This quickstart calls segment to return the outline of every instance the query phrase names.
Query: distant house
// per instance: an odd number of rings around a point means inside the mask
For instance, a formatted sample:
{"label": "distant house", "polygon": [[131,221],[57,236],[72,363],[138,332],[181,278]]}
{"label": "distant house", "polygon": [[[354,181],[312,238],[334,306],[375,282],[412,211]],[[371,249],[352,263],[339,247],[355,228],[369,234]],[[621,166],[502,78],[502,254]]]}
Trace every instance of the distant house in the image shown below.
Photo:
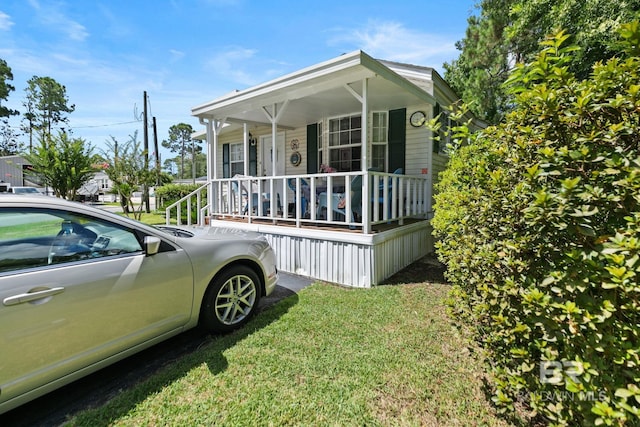
{"label": "distant house", "polygon": [[12,186],[30,186],[39,187],[38,183],[34,182],[33,178],[25,174],[25,170],[29,168],[31,165],[24,157],[17,155],[13,155],[11,156],[6,156],[0,157],[0,183],[8,184],[2,187]]}
{"label": "distant house", "polygon": [[[197,204],[197,222],[263,233],[277,252],[279,269],[349,286],[368,287],[376,284],[433,250],[431,230],[433,184],[447,163],[446,141],[437,143],[424,122],[442,113],[440,119],[445,128],[450,125],[446,107],[459,99],[433,68],[375,59],[361,51],[355,51],[244,90],[236,91],[193,108],[192,113],[206,129],[198,136],[207,142],[208,173],[206,185],[188,197]],[[168,210],[167,221],[182,208],[178,204]]]}

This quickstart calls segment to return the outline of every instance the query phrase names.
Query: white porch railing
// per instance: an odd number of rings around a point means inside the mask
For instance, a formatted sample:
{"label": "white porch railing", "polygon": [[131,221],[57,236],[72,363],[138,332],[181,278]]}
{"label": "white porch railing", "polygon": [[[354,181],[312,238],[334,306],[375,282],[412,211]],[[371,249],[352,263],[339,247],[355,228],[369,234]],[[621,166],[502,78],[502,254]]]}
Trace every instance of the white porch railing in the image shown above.
{"label": "white porch railing", "polygon": [[369,234],[372,225],[396,221],[401,225],[406,218],[428,218],[431,213],[429,182],[426,177],[403,175],[370,171],[366,172],[295,175],[267,177],[236,176],[232,178],[213,180],[167,208],[166,215],[168,225],[174,210],[178,225],[182,224],[182,208],[186,205],[188,225],[192,225],[192,209],[196,212],[196,224],[205,225],[205,218],[240,218],[249,222],[269,220],[275,223],[290,223],[297,227],[322,224],[347,226],[351,229],[360,229]]}

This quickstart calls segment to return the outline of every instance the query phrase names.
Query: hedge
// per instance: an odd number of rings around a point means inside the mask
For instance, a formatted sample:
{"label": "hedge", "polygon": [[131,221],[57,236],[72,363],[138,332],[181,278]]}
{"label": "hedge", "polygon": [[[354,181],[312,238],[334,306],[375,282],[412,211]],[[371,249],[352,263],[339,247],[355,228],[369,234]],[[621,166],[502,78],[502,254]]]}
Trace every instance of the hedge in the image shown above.
{"label": "hedge", "polygon": [[452,284],[452,310],[459,320],[473,325],[478,341],[484,346],[493,382],[494,400],[501,410],[508,413],[523,405],[553,425],[638,425],[640,412],[640,180],[640,33],[637,21],[620,27],[619,56],[595,65],[589,80],[578,80],[564,65],[575,48],[567,44],[568,36],[561,32],[547,39],[534,63],[517,67],[508,82],[515,100],[514,109],[502,123],[468,137],[465,144],[452,148],[450,162],[437,187],[433,224],[439,258],[447,265],[447,277]]}

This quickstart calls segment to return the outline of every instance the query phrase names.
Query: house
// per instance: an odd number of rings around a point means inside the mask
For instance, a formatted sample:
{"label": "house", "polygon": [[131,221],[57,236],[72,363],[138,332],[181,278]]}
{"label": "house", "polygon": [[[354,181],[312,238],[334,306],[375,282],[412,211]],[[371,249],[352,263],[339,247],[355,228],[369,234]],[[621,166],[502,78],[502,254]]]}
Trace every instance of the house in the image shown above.
{"label": "house", "polygon": [[22,186],[26,186],[41,187],[38,183],[34,181],[34,177],[25,173],[25,171],[31,167],[31,163],[25,158],[19,155],[1,156],[0,159],[0,184],[3,184],[2,188]]}
{"label": "house", "polygon": [[[355,51],[244,90],[233,92],[193,108],[192,113],[206,129],[198,136],[207,142],[208,174],[206,184],[188,197],[186,221],[244,230],[254,230],[264,235],[276,250],[279,270],[355,287],[369,287],[378,283],[433,250],[430,222],[432,215],[432,188],[438,172],[444,169],[447,159],[443,143],[438,144],[424,124],[459,99],[433,68],[374,59],[363,51]],[[167,218],[183,218],[184,201],[167,208]],[[440,117],[447,126],[447,114]]]}

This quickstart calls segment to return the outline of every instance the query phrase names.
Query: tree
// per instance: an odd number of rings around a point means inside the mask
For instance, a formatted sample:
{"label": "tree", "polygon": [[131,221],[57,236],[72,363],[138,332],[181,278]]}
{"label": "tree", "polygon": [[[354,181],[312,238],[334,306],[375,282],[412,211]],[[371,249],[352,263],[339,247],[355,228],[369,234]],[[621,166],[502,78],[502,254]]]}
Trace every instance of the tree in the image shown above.
{"label": "tree", "polygon": [[200,176],[206,175],[206,155],[202,151],[202,147],[198,146],[194,146],[194,152],[189,153],[189,162],[184,162],[184,170],[181,161],[181,157],[179,156],[167,159],[164,162],[164,169],[176,176],[182,177],[181,176],[193,178]]}
{"label": "tree", "polygon": [[27,82],[29,86],[25,89],[26,95],[22,105],[27,109],[23,115],[26,123],[23,128],[29,135],[29,148],[32,148],[33,135],[34,131],[38,132],[41,139],[46,139],[51,136],[52,128],[63,123],[68,123],[67,114],[72,113],[75,109],[75,105],[68,105],[68,99],[66,93],[66,87],[49,77],[42,77],[34,76]]}
{"label": "tree", "polygon": [[14,86],[13,86],[7,82],[13,80],[13,75],[11,69],[5,60],[0,59],[0,118],[8,117],[19,114],[18,110],[13,110],[6,107],[2,106],[2,101],[7,101],[8,97],[11,92],[15,90]]}
{"label": "tree", "polygon": [[498,123],[510,109],[513,98],[506,93],[502,85],[515,64],[533,60],[538,51],[538,45],[546,35],[558,28],[563,28],[574,37],[572,42],[581,48],[570,60],[568,68],[580,78],[585,78],[597,61],[606,60],[614,54],[610,41],[616,39],[616,32],[622,22],[627,22],[640,13],[640,0],[588,0],[481,0],[480,5],[480,14],[469,18],[465,38],[456,44],[461,53],[457,60],[444,64],[445,79],[470,107],[478,117],[490,123]]}
{"label": "tree", "polygon": [[17,134],[10,125],[7,117],[0,119],[0,156],[4,156],[15,155],[19,153],[22,149],[22,145],[19,143]]}
{"label": "tree", "polygon": [[180,158],[179,173],[180,178],[184,178],[185,167],[184,160],[190,150],[192,153],[192,163],[195,159],[193,155],[195,151],[195,147],[197,147],[199,153],[202,149],[200,146],[195,144],[194,140],[191,137],[193,130],[191,125],[183,123],[179,123],[179,124],[171,126],[169,130],[169,139],[162,141],[162,146],[169,149],[172,153],[178,153]]}
{"label": "tree", "polygon": [[102,151],[101,158],[107,165],[104,171],[113,183],[113,191],[119,196],[121,205],[126,214],[132,213],[136,219],[140,219],[144,202],[142,200],[137,212],[132,200],[133,193],[140,190],[143,185],[151,186],[155,183],[156,177],[155,171],[151,170],[145,168],[145,158],[146,154],[141,147],[141,142],[137,140],[137,131],[124,143],[119,143],[113,136],[110,141],[106,141],[107,149]]}
{"label": "tree", "polygon": [[74,200],[79,189],[92,178],[95,172],[95,158],[93,154],[93,147],[80,138],[72,139],[64,132],[59,132],[57,136],[41,139],[39,144],[34,151],[26,154],[25,157],[33,167],[26,173],[34,175],[46,186],[51,187],[55,195],[70,200]]}

